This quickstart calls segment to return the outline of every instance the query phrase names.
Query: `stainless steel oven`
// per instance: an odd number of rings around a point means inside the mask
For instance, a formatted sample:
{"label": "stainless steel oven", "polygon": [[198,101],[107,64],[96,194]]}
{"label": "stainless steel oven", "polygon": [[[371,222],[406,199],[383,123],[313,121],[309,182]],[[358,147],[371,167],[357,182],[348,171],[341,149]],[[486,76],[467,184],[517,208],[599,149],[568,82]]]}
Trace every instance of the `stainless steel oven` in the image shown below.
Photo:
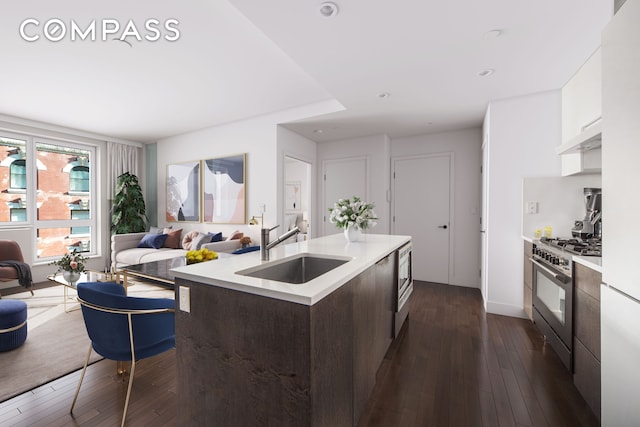
{"label": "stainless steel oven", "polygon": [[552,347],[570,372],[572,371],[573,317],[573,297],[572,264],[571,259],[562,252],[538,245],[534,245],[533,255],[531,259],[533,266],[533,313],[534,321]]}
{"label": "stainless steel oven", "polygon": [[397,263],[397,276],[395,321],[394,336],[397,336],[401,328],[409,313],[409,303],[410,297],[413,291],[412,268],[412,246],[409,242],[398,250]]}

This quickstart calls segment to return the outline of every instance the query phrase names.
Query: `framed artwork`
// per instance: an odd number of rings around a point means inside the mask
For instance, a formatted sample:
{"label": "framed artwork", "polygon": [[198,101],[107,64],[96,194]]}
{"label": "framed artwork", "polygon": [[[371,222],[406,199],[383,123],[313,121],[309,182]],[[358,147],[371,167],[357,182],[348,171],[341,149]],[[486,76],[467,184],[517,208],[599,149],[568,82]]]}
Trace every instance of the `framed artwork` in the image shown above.
{"label": "framed artwork", "polygon": [[168,164],[166,177],[167,181],[166,196],[166,220],[172,222],[200,222],[200,161],[194,161],[177,164]]}
{"label": "framed artwork", "polygon": [[287,182],[285,185],[285,209],[288,211],[301,211],[301,182]]}
{"label": "framed artwork", "polygon": [[203,212],[204,222],[219,223],[246,224],[245,177],[245,153],[232,156],[203,160],[203,197],[204,205]]}

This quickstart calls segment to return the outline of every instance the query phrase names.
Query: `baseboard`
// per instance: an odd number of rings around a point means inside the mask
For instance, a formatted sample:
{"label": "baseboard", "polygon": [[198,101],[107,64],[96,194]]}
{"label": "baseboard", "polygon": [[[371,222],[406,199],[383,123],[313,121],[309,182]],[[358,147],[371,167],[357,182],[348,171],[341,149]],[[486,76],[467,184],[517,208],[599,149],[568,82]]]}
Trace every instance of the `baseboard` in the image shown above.
{"label": "baseboard", "polygon": [[480,284],[472,284],[462,283],[458,283],[454,281],[454,282],[451,283],[451,285],[461,287],[472,288],[476,289],[480,289]]}
{"label": "baseboard", "polygon": [[487,313],[519,318],[528,319],[528,317],[524,311],[522,306],[517,306],[506,304],[487,301],[486,304],[486,309]]}
{"label": "baseboard", "polygon": [[12,288],[20,286],[18,280],[12,280],[10,281],[4,282],[0,282],[0,290]]}

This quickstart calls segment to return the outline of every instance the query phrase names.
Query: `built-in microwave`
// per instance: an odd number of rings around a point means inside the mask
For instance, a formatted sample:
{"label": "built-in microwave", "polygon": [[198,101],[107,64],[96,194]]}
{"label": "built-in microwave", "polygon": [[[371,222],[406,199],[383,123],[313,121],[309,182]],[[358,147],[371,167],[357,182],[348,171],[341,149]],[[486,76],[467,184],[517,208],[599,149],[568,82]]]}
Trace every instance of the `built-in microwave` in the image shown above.
{"label": "built-in microwave", "polygon": [[410,242],[398,249],[397,264],[397,280],[395,325],[395,336],[397,336],[401,328],[409,313],[409,299],[413,291],[412,268],[412,246]]}

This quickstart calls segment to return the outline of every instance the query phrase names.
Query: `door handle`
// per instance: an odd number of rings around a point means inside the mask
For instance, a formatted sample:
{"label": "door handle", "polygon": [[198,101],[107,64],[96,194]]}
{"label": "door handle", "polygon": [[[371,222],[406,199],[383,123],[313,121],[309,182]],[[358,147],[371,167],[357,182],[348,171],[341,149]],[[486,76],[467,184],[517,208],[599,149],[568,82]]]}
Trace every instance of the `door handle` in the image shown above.
{"label": "door handle", "polygon": [[439,228],[446,229],[449,227],[446,225],[441,225],[437,226]]}

